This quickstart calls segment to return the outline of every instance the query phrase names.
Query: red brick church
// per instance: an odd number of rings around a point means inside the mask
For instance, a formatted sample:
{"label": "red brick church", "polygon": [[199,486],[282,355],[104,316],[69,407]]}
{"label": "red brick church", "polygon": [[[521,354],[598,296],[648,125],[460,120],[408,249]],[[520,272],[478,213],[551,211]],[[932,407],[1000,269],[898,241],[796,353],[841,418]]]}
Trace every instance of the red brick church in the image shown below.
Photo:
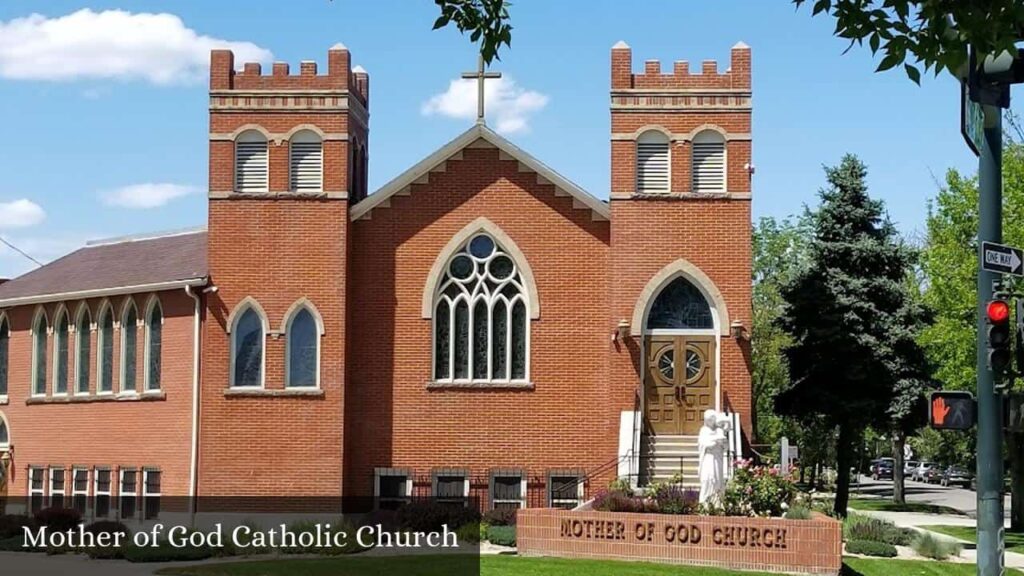
{"label": "red brick church", "polygon": [[747,442],[752,430],[749,332],[751,320],[751,56],[742,42],[733,47],[728,71],[707,60],[698,74],[679,61],[668,72],[655,60],[636,73],[629,46],[621,42],[611,49],[611,188],[603,201],[479,122],[373,193],[368,193],[370,79],[341,45],[329,50],[326,72],[305,61],[296,73],[280,62],[267,73],[251,62],[237,69],[230,50],[211,53],[208,224],[205,229],[98,241],[0,286],[0,497],[28,497],[29,507],[78,506],[87,516],[145,520],[159,514],[159,496],[375,496],[382,503],[429,495],[445,499],[479,498],[485,506],[573,506],[620,475],[640,484],[679,473],[688,481],[696,480],[695,439],[705,408],[728,413]]}

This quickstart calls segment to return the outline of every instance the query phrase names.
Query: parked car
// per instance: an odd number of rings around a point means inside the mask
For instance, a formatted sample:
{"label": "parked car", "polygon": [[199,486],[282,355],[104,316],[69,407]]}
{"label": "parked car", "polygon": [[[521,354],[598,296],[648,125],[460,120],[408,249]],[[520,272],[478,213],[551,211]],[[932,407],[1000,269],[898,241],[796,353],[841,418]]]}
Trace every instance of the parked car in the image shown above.
{"label": "parked car", "polygon": [[871,476],[873,480],[888,479],[893,479],[894,460],[890,458],[883,458],[876,461],[872,468],[872,472]]}
{"label": "parked car", "polygon": [[904,467],[904,477],[912,476],[919,463],[918,461],[914,460],[910,460],[905,462]]}
{"label": "parked car", "polygon": [[935,467],[934,463],[926,461],[921,461],[912,473],[911,479],[915,481],[926,482],[927,473]]}
{"label": "parked car", "polygon": [[940,484],[943,486],[949,486],[958,485],[968,489],[972,486],[973,474],[965,468],[960,466],[949,466],[942,474],[940,478]]}

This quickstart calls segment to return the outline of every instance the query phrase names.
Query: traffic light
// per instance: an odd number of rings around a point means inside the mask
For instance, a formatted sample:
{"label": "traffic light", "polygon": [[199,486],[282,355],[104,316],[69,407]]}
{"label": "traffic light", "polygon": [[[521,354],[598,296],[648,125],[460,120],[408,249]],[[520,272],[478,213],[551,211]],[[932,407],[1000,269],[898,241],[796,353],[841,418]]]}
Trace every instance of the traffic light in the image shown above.
{"label": "traffic light", "polygon": [[1010,307],[1006,300],[997,299],[989,302],[986,308],[986,316],[988,324],[988,365],[995,373],[1000,374],[1006,371],[1012,359],[1011,348]]}
{"label": "traffic light", "polygon": [[1010,85],[1024,82],[1024,49],[1019,49],[1015,51],[1005,51],[996,56],[990,55],[985,57],[981,63],[977,63],[977,57],[972,50],[969,57],[968,72],[968,85],[970,98],[975,102],[1009,109],[1010,101]]}
{"label": "traffic light", "polygon": [[976,409],[974,397],[971,393],[960,391],[938,391],[932,393],[929,402],[929,424],[933,429],[942,430],[968,430],[974,426],[976,419]]}

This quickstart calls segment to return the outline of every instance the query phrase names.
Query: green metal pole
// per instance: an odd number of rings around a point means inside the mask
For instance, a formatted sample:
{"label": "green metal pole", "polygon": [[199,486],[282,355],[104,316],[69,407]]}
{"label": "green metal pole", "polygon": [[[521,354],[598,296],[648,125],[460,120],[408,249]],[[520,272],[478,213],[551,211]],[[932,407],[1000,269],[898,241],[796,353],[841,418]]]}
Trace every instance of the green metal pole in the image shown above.
{"label": "green metal pole", "polygon": [[982,258],[981,241],[1002,242],[1002,185],[1001,164],[1002,142],[1001,109],[985,105],[984,110],[984,139],[979,162],[979,224],[978,237],[979,263],[977,299],[978,306],[977,375],[977,572],[979,576],[1000,576],[1003,571],[1003,529],[1001,415],[1000,399],[995,388],[994,375],[988,364],[987,351],[987,338],[986,303],[991,297],[997,274],[983,270],[980,265]]}

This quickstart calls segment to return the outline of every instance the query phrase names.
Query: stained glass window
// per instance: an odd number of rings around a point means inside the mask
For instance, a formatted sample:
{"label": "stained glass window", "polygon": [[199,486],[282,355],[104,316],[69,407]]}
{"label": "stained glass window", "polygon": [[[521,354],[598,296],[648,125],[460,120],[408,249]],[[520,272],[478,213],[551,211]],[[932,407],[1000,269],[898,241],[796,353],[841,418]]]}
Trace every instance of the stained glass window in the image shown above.
{"label": "stained glass window", "polygon": [[0,396],[6,396],[8,393],[8,371],[9,349],[9,327],[6,318],[0,322]]}
{"label": "stained glass window", "polygon": [[86,394],[89,393],[91,360],[90,321],[88,310],[84,310],[80,315],[76,327],[76,342],[77,346],[76,365],[76,393]]}
{"label": "stained glass window", "polygon": [[121,392],[136,392],[137,345],[138,319],[134,305],[128,305],[121,328],[122,336],[122,367]]}
{"label": "stained glass window", "polygon": [[316,320],[310,311],[303,307],[293,317],[288,328],[288,378],[287,387],[317,387],[318,357],[319,335]]}
{"label": "stained glass window", "polygon": [[69,347],[68,343],[69,329],[69,324],[66,312],[62,312],[57,321],[55,335],[55,349],[56,363],[54,377],[55,377],[53,394],[66,394],[68,390],[68,363]]}
{"label": "stained glass window", "polygon": [[34,327],[33,336],[34,358],[35,362],[34,369],[33,394],[38,395],[46,395],[47,363],[47,338],[48,324],[44,314],[40,314]]}
{"label": "stained glass window", "polygon": [[262,387],[262,371],[264,339],[263,323],[258,313],[252,308],[247,308],[239,317],[235,324],[232,334],[233,342],[233,378],[232,385],[238,387]]}
{"label": "stained glass window", "polygon": [[713,321],[710,307],[703,295],[694,285],[680,276],[667,285],[656,298],[648,316],[647,329],[713,329]]}
{"label": "stained glass window", "polygon": [[6,422],[2,419],[0,419],[0,446],[5,446],[9,445],[9,434]]}
{"label": "stained glass window", "polygon": [[100,376],[98,381],[99,387],[99,392],[112,392],[113,388],[113,352],[114,348],[113,331],[113,316],[109,307],[102,313],[98,337],[99,337],[100,360],[99,362]]}
{"label": "stained glass window", "polygon": [[151,308],[146,322],[147,336],[147,344],[146,390],[159,390],[161,386],[162,354],[162,329],[163,319],[161,305],[157,301]]}
{"label": "stained glass window", "polygon": [[488,234],[482,233],[471,237],[449,260],[435,296],[434,321],[434,376],[437,381],[465,381],[480,382],[503,381],[522,381],[527,379],[527,339],[528,321],[526,296],[521,275],[513,258]]}

